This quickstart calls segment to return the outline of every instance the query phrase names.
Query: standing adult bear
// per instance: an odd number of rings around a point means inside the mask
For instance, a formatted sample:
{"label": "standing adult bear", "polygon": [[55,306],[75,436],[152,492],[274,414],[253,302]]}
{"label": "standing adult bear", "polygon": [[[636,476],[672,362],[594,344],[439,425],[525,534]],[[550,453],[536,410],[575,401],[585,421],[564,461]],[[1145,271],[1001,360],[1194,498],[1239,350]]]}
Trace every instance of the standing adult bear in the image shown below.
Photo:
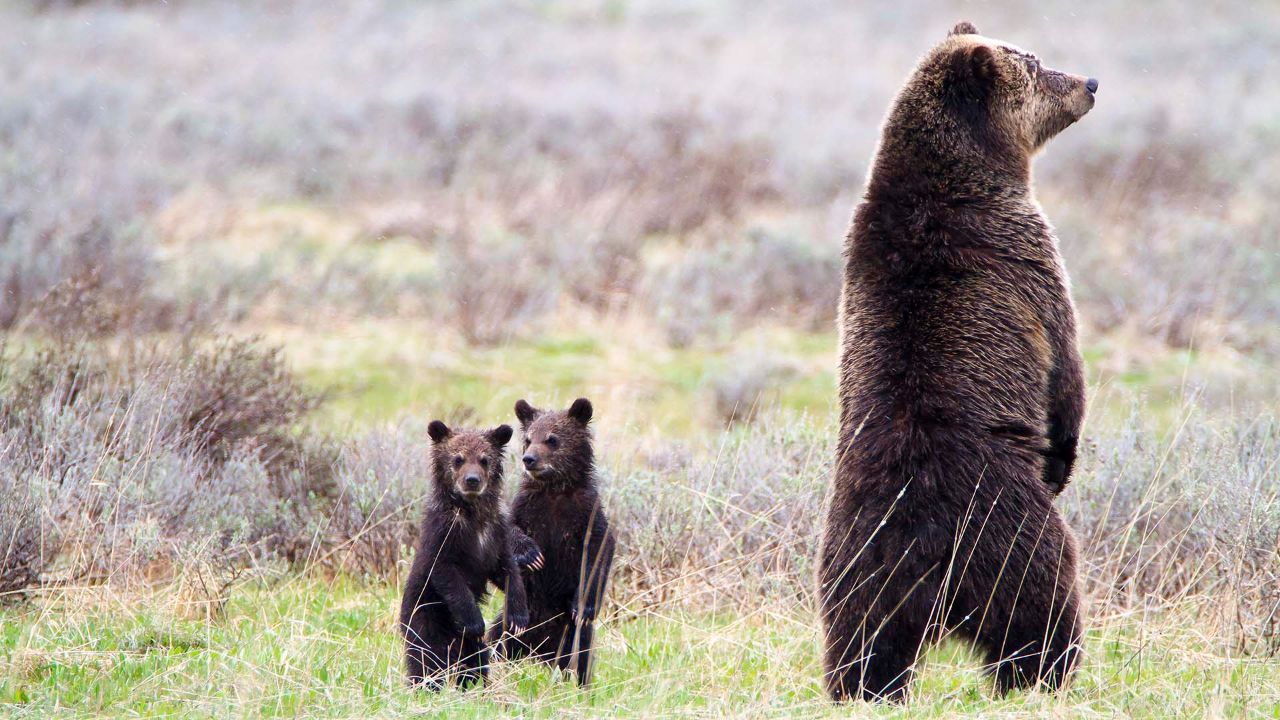
{"label": "standing adult bear", "polygon": [[961,23],[919,62],[888,113],[863,201],[856,211],[845,249],[846,268],[841,304],[840,435],[819,566],[827,687],[834,699],[904,700],[922,647],[944,635],[967,638],[984,654],[1000,691],[1039,684],[1058,688],[1077,665],[1082,624],[1074,539],[1052,502],[1069,480],[1085,406],[1082,367],[1067,279],[1052,230],[1033,196],[1029,165],[1038,148],[1092,109],[1098,81],[1047,69],[1028,51],[979,35],[973,24]]}

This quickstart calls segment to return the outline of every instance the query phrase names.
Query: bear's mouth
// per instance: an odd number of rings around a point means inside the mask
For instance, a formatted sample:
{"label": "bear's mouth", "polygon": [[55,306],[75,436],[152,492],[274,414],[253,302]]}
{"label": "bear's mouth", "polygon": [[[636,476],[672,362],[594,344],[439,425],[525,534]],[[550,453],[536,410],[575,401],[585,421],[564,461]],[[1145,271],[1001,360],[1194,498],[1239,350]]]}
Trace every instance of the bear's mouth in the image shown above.
{"label": "bear's mouth", "polygon": [[551,473],[554,469],[550,466],[545,464],[539,464],[534,466],[526,468],[526,472],[532,477],[540,479]]}

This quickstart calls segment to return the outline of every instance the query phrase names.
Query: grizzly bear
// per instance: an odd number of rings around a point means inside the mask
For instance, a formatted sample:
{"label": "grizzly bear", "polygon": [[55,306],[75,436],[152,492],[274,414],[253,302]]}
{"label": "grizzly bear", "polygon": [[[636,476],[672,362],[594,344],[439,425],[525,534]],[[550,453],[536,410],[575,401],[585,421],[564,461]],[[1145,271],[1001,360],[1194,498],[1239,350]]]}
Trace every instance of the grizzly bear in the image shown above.
{"label": "grizzly bear", "polygon": [[[514,530],[527,535],[536,546],[535,555],[523,577],[530,610],[527,630],[505,626],[508,635],[497,645],[506,658],[532,657],[573,672],[579,685],[590,683],[594,620],[601,606],[616,546],[599,497],[589,423],[594,409],[588,399],[578,398],[567,411],[542,411],[520,399],[514,408],[524,436],[523,464],[526,472],[511,507]],[[505,625],[500,621],[490,629],[490,638],[496,642]]]}
{"label": "grizzly bear", "polygon": [[528,625],[528,608],[520,571],[510,551],[508,519],[503,510],[503,458],[505,447],[513,434],[511,426],[501,425],[489,431],[453,430],[437,420],[430,423],[427,430],[432,441],[431,464],[433,491],[422,525],[420,537],[402,601],[399,623],[405,638],[408,683],[438,690],[450,676],[461,686],[487,678],[489,651],[484,638],[485,626],[479,604],[485,598],[490,581],[505,592],[505,614],[513,631]]}
{"label": "grizzly bear", "polygon": [[1098,81],[1049,69],[1032,53],[979,34],[970,23],[962,23],[918,62],[887,115],[863,200],[856,210],[845,246],[845,274],[841,302],[840,429],[818,565],[826,685],[833,699],[904,700],[923,647],[945,636],[968,639],[984,655],[999,691],[1036,685],[1057,689],[1079,661],[1082,623],[1074,538],[1052,502],[1069,481],[1086,402],[1072,300],[1053,231],[1032,194],[1030,164],[1036,150],[1092,109]]}

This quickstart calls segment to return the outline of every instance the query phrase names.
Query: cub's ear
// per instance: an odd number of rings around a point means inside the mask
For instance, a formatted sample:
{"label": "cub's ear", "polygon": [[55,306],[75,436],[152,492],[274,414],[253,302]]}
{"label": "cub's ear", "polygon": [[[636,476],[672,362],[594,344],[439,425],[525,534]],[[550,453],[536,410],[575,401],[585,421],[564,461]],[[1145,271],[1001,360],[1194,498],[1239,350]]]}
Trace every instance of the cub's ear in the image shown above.
{"label": "cub's ear", "polygon": [[450,429],[446,424],[439,420],[434,420],[427,426],[428,434],[434,443],[439,443],[449,437],[451,433]]}
{"label": "cub's ear", "polygon": [[542,412],[530,405],[526,400],[520,398],[515,405],[515,413],[522,426],[526,429]]}
{"label": "cub's ear", "polygon": [[568,416],[583,424],[587,424],[591,420],[593,412],[592,404],[585,398],[578,398],[573,402],[568,411]]}
{"label": "cub's ear", "polygon": [[501,449],[509,442],[513,434],[513,430],[509,425],[501,424],[489,432],[489,439],[496,448]]}
{"label": "cub's ear", "polygon": [[958,35],[976,35],[981,34],[974,24],[968,21],[961,21],[952,28],[948,34],[948,37]]}

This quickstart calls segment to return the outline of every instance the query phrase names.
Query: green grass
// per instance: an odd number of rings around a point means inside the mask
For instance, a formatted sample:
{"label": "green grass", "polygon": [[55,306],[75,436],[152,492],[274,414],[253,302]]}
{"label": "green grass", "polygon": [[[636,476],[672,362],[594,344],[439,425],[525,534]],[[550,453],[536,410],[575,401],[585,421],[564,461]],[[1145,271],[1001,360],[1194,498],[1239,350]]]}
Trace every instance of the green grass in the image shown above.
{"label": "green grass", "polygon": [[[511,422],[511,405],[522,396],[537,404],[567,404],[573,397],[588,395],[601,407],[600,423],[656,437],[703,437],[722,428],[713,403],[714,382],[737,364],[763,358],[789,369],[765,387],[760,402],[818,417],[834,416],[836,404],[837,335],[818,333],[766,326],[747,331],[725,344],[706,343],[680,349],[666,346],[630,329],[600,325],[561,329],[530,340],[518,340],[496,347],[471,347],[447,331],[420,323],[366,321],[318,332],[289,328],[266,329],[266,339],[286,346],[288,359],[310,385],[329,391],[329,400],[318,414],[323,425],[340,430],[356,429],[406,416],[452,417],[466,410],[479,423]],[[1090,386],[1090,429],[1116,428],[1131,420],[1135,408],[1156,427],[1174,427],[1188,400],[1210,411],[1238,412],[1263,405],[1279,410],[1277,391],[1266,379],[1275,375],[1264,361],[1249,356],[1149,347],[1137,352],[1123,339],[1103,337],[1084,347]]]}
{"label": "green grass", "polygon": [[408,690],[401,681],[400,642],[394,627],[397,587],[295,577],[272,584],[237,587],[222,618],[182,620],[181,606],[165,590],[140,598],[112,597],[103,590],[73,590],[0,610],[0,714],[17,717],[120,715],[161,716],[453,717],[748,716],[756,717],[1129,716],[1139,717],[1280,716],[1280,664],[1274,660],[1231,658],[1183,622],[1165,622],[1157,615],[1096,621],[1089,635],[1086,661],[1075,684],[1065,694],[1025,693],[995,699],[972,656],[958,644],[945,645],[927,656],[913,703],[907,709],[830,706],[821,693],[815,622],[799,608],[759,608],[719,614],[695,614],[668,606],[615,614],[602,623],[595,687],[584,692],[544,667],[531,664],[498,664],[486,688],[433,694]]}
{"label": "green grass", "polygon": [[[712,382],[735,359],[725,347],[670,348],[629,341],[608,330],[559,331],[533,340],[517,341],[497,347],[471,347],[442,331],[410,323],[362,323],[323,334],[299,333],[289,330],[267,331],[266,338],[289,347],[288,360],[312,386],[329,390],[329,400],[321,410],[322,423],[339,429],[364,426],[410,414],[439,417],[470,408],[479,423],[510,422],[513,403],[524,396],[536,404],[568,403],[574,396],[587,395],[611,410],[604,422],[625,421],[637,429],[665,435],[689,435],[719,427],[710,397]],[[766,400],[791,409],[830,412],[834,395],[834,337],[773,329],[752,332],[750,341],[795,366],[797,370],[770,392]]]}

